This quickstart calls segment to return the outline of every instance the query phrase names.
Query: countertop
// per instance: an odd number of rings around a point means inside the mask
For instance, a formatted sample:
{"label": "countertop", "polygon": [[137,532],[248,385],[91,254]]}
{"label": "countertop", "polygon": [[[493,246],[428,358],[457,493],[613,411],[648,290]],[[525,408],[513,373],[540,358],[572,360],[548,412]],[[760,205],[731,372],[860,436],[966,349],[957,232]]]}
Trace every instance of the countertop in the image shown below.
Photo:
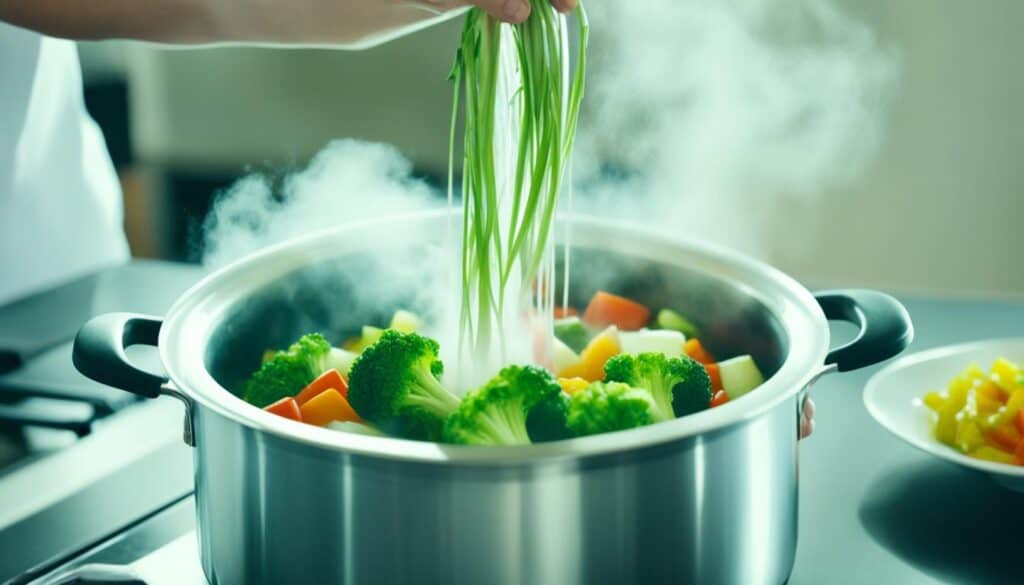
{"label": "countertop", "polygon": [[[1021,531],[1024,526],[1024,497],[996,485],[986,477],[945,462],[913,448],[886,431],[870,417],[862,401],[863,386],[880,365],[858,371],[828,376],[818,382],[811,393],[817,407],[815,433],[800,446],[800,522],[797,558],[789,585],[897,584],[902,585],[957,583],[1004,585],[1024,582],[1021,561]],[[989,338],[1024,336],[1024,304],[970,300],[948,300],[901,297],[915,323],[916,339],[905,354],[944,345]]]}

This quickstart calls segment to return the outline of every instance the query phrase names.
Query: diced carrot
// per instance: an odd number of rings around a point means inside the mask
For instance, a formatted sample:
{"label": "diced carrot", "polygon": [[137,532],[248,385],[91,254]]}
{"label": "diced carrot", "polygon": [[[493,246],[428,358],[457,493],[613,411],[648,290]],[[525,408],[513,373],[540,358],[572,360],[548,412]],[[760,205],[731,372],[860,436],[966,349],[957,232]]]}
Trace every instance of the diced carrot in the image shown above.
{"label": "diced carrot", "polygon": [[1016,425],[1019,432],[1024,436],[1024,409],[1017,411],[1016,420]]}
{"label": "diced carrot", "polygon": [[296,395],[295,398],[300,406],[318,395],[325,390],[332,388],[340,392],[343,397],[347,398],[348,392],[348,387],[346,382],[339,372],[335,369],[330,369],[322,374]]}
{"label": "diced carrot", "polygon": [[322,392],[301,405],[302,421],[318,426],[324,426],[332,421],[351,422],[363,422],[345,398],[335,389],[331,388]]}
{"label": "diced carrot", "polygon": [[706,365],[716,363],[717,361],[713,355],[705,349],[699,339],[695,338],[689,338],[684,345],[684,352],[686,355],[699,362]]}
{"label": "diced carrot", "polygon": [[714,393],[710,405],[713,408],[722,405],[730,401],[728,394],[723,390],[719,390]]}
{"label": "diced carrot", "polygon": [[285,418],[301,422],[303,421],[302,414],[299,405],[295,399],[290,397],[285,397],[264,408],[265,411],[272,413]]}
{"label": "diced carrot", "polygon": [[711,380],[712,388],[713,391],[717,391],[723,389],[719,365],[716,363],[712,363],[708,364],[703,364]]}
{"label": "diced carrot", "polygon": [[1018,445],[1016,450],[1015,455],[1016,464],[1019,465],[1024,466],[1024,440],[1022,440]]}
{"label": "diced carrot", "polygon": [[993,445],[1009,453],[1014,453],[1021,441],[1021,435],[1014,425],[1004,425],[987,430],[984,437]]}
{"label": "diced carrot", "polygon": [[599,290],[593,297],[587,307],[582,320],[591,327],[602,328],[613,325],[622,330],[629,331],[642,329],[649,323],[651,312],[646,306],[626,298]]}
{"label": "diced carrot", "polygon": [[571,306],[565,307],[555,307],[553,311],[553,315],[555,319],[560,319],[568,317],[577,316],[579,313],[577,309]]}

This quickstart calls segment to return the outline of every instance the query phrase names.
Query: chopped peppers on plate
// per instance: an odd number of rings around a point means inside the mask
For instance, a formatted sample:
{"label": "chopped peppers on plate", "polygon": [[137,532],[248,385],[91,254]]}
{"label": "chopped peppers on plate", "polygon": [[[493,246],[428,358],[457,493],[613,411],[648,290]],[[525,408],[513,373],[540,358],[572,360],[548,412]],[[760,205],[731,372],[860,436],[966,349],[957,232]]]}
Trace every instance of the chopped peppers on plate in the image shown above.
{"label": "chopped peppers on plate", "polygon": [[987,372],[975,363],[970,365],[949,382],[944,392],[932,391],[925,394],[921,401],[934,413],[935,422],[934,433],[937,440],[977,459],[1014,465],[1024,465],[1024,368],[1006,358],[998,358]]}

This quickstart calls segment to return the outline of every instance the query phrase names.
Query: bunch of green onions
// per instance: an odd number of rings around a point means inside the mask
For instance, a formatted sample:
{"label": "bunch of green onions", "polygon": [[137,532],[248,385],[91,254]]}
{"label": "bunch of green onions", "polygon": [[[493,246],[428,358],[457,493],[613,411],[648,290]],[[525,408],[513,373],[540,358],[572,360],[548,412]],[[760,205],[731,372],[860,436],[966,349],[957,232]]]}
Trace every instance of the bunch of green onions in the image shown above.
{"label": "bunch of green onions", "polygon": [[505,25],[477,8],[468,13],[452,73],[455,89],[450,146],[449,197],[451,203],[457,119],[462,93],[465,116],[464,155],[461,193],[463,197],[461,270],[460,351],[476,357],[496,351],[505,358],[505,323],[529,305],[537,282],[536,306],[540,316],[550,315],[554,305],[554,262],[552,230],[559,196],[568,175],[584,87],[588,25],[582,3],[574,14],[578,29],[575,64],[571,63],[570,40],[566,18],[552,7],[549,0],[531,0],[532,15],[520,25]]}

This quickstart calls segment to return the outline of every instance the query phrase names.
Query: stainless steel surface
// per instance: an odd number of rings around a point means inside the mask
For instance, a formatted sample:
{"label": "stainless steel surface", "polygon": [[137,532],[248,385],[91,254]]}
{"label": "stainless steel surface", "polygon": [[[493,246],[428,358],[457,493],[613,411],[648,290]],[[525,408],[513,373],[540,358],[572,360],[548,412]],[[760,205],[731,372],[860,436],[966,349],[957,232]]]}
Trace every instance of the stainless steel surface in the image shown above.
{"label": "stainless steel surface", "polygon": [[[206,408],[197,409],[196,489],[199,538],[205,572],[213,583],[453,583],[457,584],[688,583],[782,583],[788,576],[795,551],[797,498],[795,396],[756,418],[724,429],[653,447],[585,459],[547,460],[519,466],[468,466],[392,461],[301,445],[286,438],[245,427]],[[308,554],[327,547],[331,554]]]}
{"label": "stainless steel surface", "polygon": [[[496,450],[357,436],[290,423],[246,404],[226,390],[253,369],[263,348],[278,346],[344,310],[350,279],[372,288],[382,265],[367,256],[382,230],[443,235],[446,216],[435,214],[354,226],[279,246],[210,277],[191,290],[171,310],[160,333],[160,354],[175,387],[193,399],[198,532],[204,570],[213,583],[621,583],[625,582],[782,583],[790,572],[796,544],[798,394],[820,373],[828,345],[828,329],[818,304],[806,290],[779,272],[739,256],[594,220],[580,221],[574,237],[574,266],[601,265],[605,278],[599,283],[576,278],[575,293],[589,297],[598,283],[656,306],[673,305],[696,317],[712,350],[752,353],[771,377],[760,389],[722,407],[643,429],[519,448]],[[366,313],[352,310],[348,322],[327,324],[334,337],[366,320]],[[387,250],[389,262],[406,270],[416,265],[408,250]],[[331,554],[309,554],[328,547]]]}

